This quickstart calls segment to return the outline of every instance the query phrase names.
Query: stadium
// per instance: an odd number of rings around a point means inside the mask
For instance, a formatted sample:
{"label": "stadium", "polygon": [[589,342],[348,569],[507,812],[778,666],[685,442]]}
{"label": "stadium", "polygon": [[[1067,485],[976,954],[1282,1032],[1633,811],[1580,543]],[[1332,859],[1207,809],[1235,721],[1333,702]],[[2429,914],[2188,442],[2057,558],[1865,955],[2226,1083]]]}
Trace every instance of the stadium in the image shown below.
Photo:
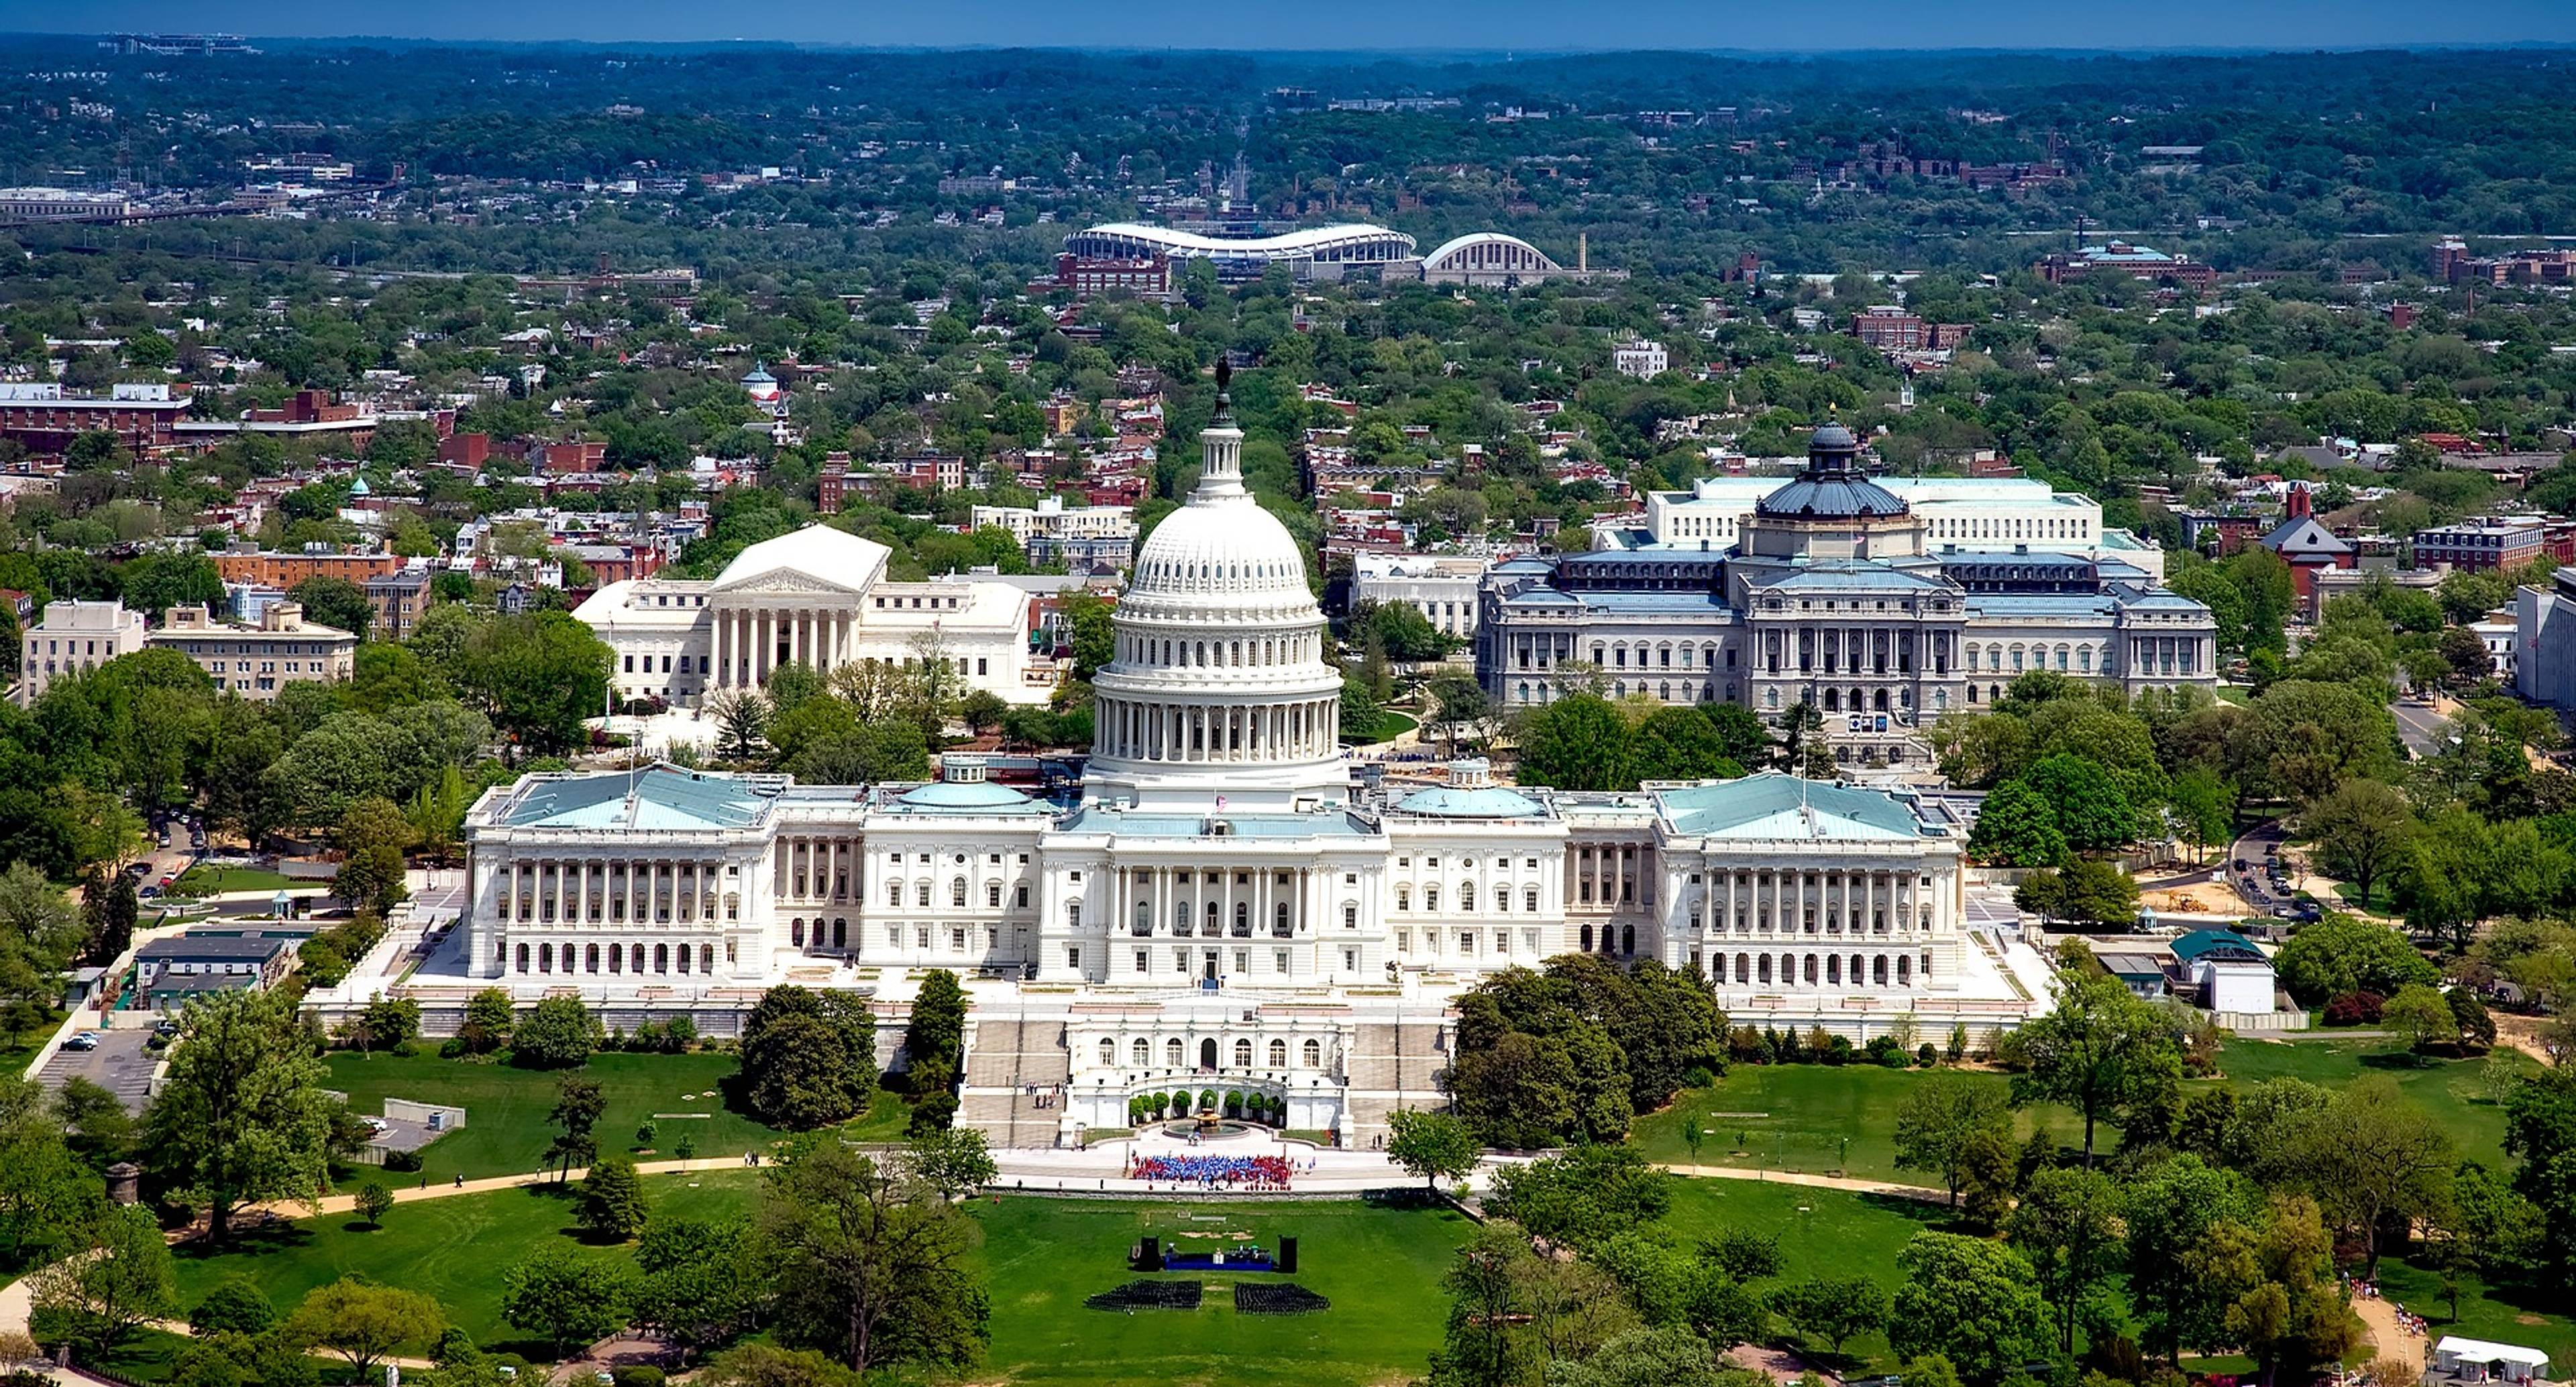
{"label": "stadium", "polygon": [[1073,233],[1065,238],[1065,252],[1086,261],[1139,260],[1160,257],[1176,260],[1203,259],[1211,262],[1222,280],[1257,279],[1271,264],[1286,264],[1299,280],[1330,280],[1371,275],[1409,278],[1418,272],[1414,237],[1384,227],[1367,224],[1337,224],[1257,237],[1218,237],[1139,223],[1108,223]]}

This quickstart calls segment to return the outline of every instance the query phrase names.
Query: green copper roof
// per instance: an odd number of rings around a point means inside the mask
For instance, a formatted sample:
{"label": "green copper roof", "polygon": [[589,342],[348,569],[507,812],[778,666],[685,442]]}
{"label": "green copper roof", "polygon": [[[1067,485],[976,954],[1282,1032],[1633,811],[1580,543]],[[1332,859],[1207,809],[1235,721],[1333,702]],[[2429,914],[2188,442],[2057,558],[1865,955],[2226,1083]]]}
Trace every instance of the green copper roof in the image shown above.
{"label": "green copper roof", "polygon": [[912,809],[956,813],[1033,811],[1042,813],[1051,812],[1049,807],[1010,787],[988,782],[931,782],[905,791],[895,798],[903,806]]}
{"label": "green copper roof", "polygon": [[1427,816],[1490,819],[1544,816],[1545,810],[1537,801],[1512,789],[1497,787],[1466,789],[1435,787],[1418,790],[1405,796],[1394,806],[1400,812]]}
{"label": "green copper roof", "polygon": [[1926,831],[1910,802],[1882,791],[1802,779],[1777,772],[1768,772],[1732,781],[1657,791],[1655,795],[1664,816],[1681,834],[1750,840],[1916,839]]}
{"label": "green copper roof", "polygon": [[639,772],[602,772],[539,780],[526,788],[504,811],[504,822],[513,827],[674,830],[716,830],[746,827],[758,821],[771,795],[770,787],[742,777],[690,771],[658,764]]}

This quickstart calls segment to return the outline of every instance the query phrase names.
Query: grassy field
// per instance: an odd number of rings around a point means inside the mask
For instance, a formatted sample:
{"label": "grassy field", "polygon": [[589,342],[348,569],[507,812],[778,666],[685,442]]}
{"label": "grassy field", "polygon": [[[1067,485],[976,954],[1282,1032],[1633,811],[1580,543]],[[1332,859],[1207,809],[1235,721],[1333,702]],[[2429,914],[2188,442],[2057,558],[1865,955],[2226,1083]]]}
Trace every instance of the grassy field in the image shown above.
{"label": "grassy field", "polygon": [[2499,1050],[2478,1058],[2414,1062],[2395,1041],[2312,1041],[2284,1042],[2231,1041],[2221,1055],[2226,1082],[2249,1085],[2276,1078],[2293,1078],[2337,1088],[2368,1072],[2392,1077],[2402,1092],[2435,1115],[2460,1146],[2462,1155],[2501,1170],[2509,1165],[2501,1150],[2505,1121],[2503,1107],[2488,1094],[2489,1068],[2507,1072],[2538,1069],[2537,1062],[2515,1051]]}
{"label": "grassy field", "polygon": [[[993,1314],[988,1368],[975,1379],[1005,1378],[1015,1383],[1256,1387],[1361,1387],[1419,1375],[1440,1338],[1447,1303],[1438,1285],[1453,1250],[1470,1235],[1470,1222],[1450,1210],[1396,1210],[1343,1201],[1262,1204],[1059,1201],[1010,1197],[974,1208],[986,1235],[982,1253]],[[1301,1266],[1293,1281],[1332,1300],[1329,1311],[1304,1317],[1237,1316],[1228,1277],[1203,1273],[1207,1294],[1199,1310],[1124,1313],[1090,1310],[1083,1300],[1131,1280],[1124,1259],[1129,1246],[1145,1233],[1188,1246],[1188,1233],[1240,1231],[1273,1248],[1282,1234],[1299,1238]]]}
{"label": "grassy field", "polygon": [[[1741,1228],[1775,1237],[1783,1255],[1781,1277],[1758,1285],[1765,1289],[1815,1276],[1869,1275],[1893,1291],[1897,1284],[1894,1258],[1903,1245],[1920,1231],[1947,1228],[1948,1212],[1938,1205],[1910,1199],[1855,1194],[1833,1190],[1731,1179],[1697,1179],[1678,1182],[1672,1208],[1661,1222],[1685,1248],[1723,1228]],[[1890,1370],[1896,1365],[1883,1333],[1847,1341],[1842,1351],[1852,1369]]]}
{"label": "grassy field", "polygon": [[2378,1280],[2383,1296],[2430,1320],[2432,1337],[2452,1334],[2543,1349],[2550,1354],[2554,1364],[2576,1361],[2576,1323],[2565,1315],[2563,1294],[2539,1293],[2519,1286],[2489,1287],[2472,1272],[2460,1277],[2459,1321],[2451,1322],[2449,1304],[2441,1297],[2439,1274],[2428,1264],[2418,1260],[2383,1259]]}
{"label": "grassy field", "polygon": [[[1665,1162],[1809,1172],[1843,1171],[1857,1177],[1922,1183],[1924,1177],[1896,1170],[1893,1143],[1894,1115],[1907,1094],[1928,1076],[1928,1071],[1887,1069],[1869,1065],[1737,1065],[1714,1088],[1686,1090],[1671,1107],[1636,1121],[1634,1138],[1652,1159]],[[2016,1135],[2023,1137],[2044,1124],[2069,1144],[2081,1141],[2080,1125],[2070,1111],[2037,1106],[2016,1115]],[[2009,1080],[2001,1074],[1971,1073],[1969,1078],[2005,1094]],[[1691,1155],[1684,1128],[1695,1118],[1704,1133],[1698,1156]]]}
{"label": "grassy field", "polygon": [[[369,1230],[352,1215],[327,1216],[267,1230],[218,1255],[177,1248],[181,1305],[191,1307],[219,1280],[236,1272],[253,1278],[282,1312],[311,1290],[350,1274],[430,1294],[483,1348],[537,1357],[544,1345],[524,1342],[501,1318],[502,1272],[541,1246],[558,1241],[601,1259],[628,1257],[623,1249],[587,1247],[573,1234],[573,1201],[551,1186],[454,1197],[395,1206],[380,1229]],[[758,1176],[748,1171],[646,1177],[644,1189],[656,1215],[717,1216],[749,1209]]]}
{"label": "grassy field", "polygon": [[[1895,1169],[1892,1132],[1897,1108],[1930,1071],[1884,1069],[1873,1066],[1737,1065],[1714,1088],[1686,1090],[1669,1109],[1637,1119],[1633,1137],[1654,1160],[1692,1162],[1685,1136],[1686,1123],[1696,1118],[1703,1129],[1698,1164],[1813,1172],[1841,1169],[1856,1177],[1929,1183],[1929,1175]],[[2221,1078],[2204,1082],[2243,1086],[2290,1076],[2334,1088],[2366,1073],[2386,1073],[2454,1133],[2465,1155],[2497,1166],[2501,1158],[2503,1111],[2486,1093],[2487,1066],[2521,1067],[2531,1063],[2510,1051],[2473,1059],[2409,1063],[2384,1041],[2228,1041],[2221,1054]],[[2071,1109],[2037,1104],[2015,1114],[2017,1138],[2044,1126],[2069,1146],[2081,1142],[2081,1124]],[[2010,1080],[2001,1074],[1971,1072],[1970,1077],[2004,1092]],[[2098,1133],[2097,1145],[2116,1143],[2116,1131]]]}
{"label": "grassy field", "polygon": [[[404,1057],[341,1052],[329,1056],[333,1087],[348,1094],[354,1111],[375,1115],[387,1097],[463,1106],[467,1126],[425,1148],[423,1172],[430,1181],[515,1174],[540,1169],[553,1131],[547,1120],[564,1074],[419,1055]],[[700,1053],[683,1055],[599,1054],[575,1074],[602,1084],[606,1105],[597,1130],[602,1151],[631,1151],[639,1123],[657,1114],[692,1114],[657,1118],[657,1139],[653,1155],[669,1157],[682,1134],[694,1137],[696,1156],[733,1155],[768,1145],[784,1136],[727,1104],[724,1093],[738,1066],[731,1054]],[[906,1117],[902,1099],[880,1089],[870,1112],[850,1129],[859,1140],[899,1140]],[[420,1175],[365,1171],[351,1177],[417,1181]]]}

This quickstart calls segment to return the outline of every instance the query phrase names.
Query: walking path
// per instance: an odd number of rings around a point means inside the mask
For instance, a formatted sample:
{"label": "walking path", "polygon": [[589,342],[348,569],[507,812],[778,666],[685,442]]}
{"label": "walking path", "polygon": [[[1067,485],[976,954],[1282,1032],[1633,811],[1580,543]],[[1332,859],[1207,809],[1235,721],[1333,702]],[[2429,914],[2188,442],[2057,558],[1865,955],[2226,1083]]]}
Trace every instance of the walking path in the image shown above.
{"label": "walking path", "polygon": [[1948,1192],[1942,1189],[1851,1177],[1727,1166],[1669,1164],[1662,1167],[1674,1175],[1697,1178],[1724,1178],[1787,1184],[1940,1203],[1948,1203]]}
{"label": "walking path", "polygon": [[2384,1298],[2363,1296],[2356,1293],[2351,1300],[2351,1305],[2366,1327],[2376,1357],[2396,1360],[2405,1364],[2410,1374],[2420,1375],[2423,1369],[2424,1343],[2422,1336],[2408,1332],[2398,1319],[2398,1308]]}

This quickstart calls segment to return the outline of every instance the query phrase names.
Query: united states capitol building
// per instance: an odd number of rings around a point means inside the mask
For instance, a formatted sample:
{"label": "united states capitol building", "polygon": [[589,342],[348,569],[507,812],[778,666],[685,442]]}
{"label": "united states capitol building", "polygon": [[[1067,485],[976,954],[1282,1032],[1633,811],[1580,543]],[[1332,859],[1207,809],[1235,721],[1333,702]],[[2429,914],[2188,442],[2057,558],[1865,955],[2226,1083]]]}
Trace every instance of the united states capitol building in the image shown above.
{"label": "united states capitol building", "polygon": [[1052,1145],[1126,1123],[1130,1095],[1213,1085],[1284,1098],[1291,1128],[1333,1130],[1345,1146],[1371,1146],[1396,1108],[1439,1104],[1457,994],[1490,974],[1577,950],[1701,973],[1739,1024],[1817,1027],[1862,1040],[1910,1024],[1927,1038],[2017,1024],[2044,993],[2045,968],[2031,948],[1971,920],[1962,853],[1967,828],[1939,798],[1773,775],[1584,795],[1496,784],[1480,761],[1404,786],[1364,786],[1338,742],[1341,675],[1296,542],[1242,484],[1239,433],[1221,397],[1196,490],[1143,544],[1115,618],[1115,659],[1096,674],[1097,736],[1077,790],[1046,799],[990,779],[983,759],[952,755],[931,784],[825,785],[676,768],[537,774],[487,792],[470,810],[462,917],[408,974],[377,960],[314,1001],[326,1014],[384,992],[420,999],[432,1031],[451,1026],[474,991],[497,985],[526,1007],[549,995],[581,996],[617,1027],[687,1013],[709,1034],[731,1034],[765,987],[785,982],[871,995],[890,1055],[921,975],[945,968],[967,980],[972,1006],[961,1118],[1006,1145]]}

